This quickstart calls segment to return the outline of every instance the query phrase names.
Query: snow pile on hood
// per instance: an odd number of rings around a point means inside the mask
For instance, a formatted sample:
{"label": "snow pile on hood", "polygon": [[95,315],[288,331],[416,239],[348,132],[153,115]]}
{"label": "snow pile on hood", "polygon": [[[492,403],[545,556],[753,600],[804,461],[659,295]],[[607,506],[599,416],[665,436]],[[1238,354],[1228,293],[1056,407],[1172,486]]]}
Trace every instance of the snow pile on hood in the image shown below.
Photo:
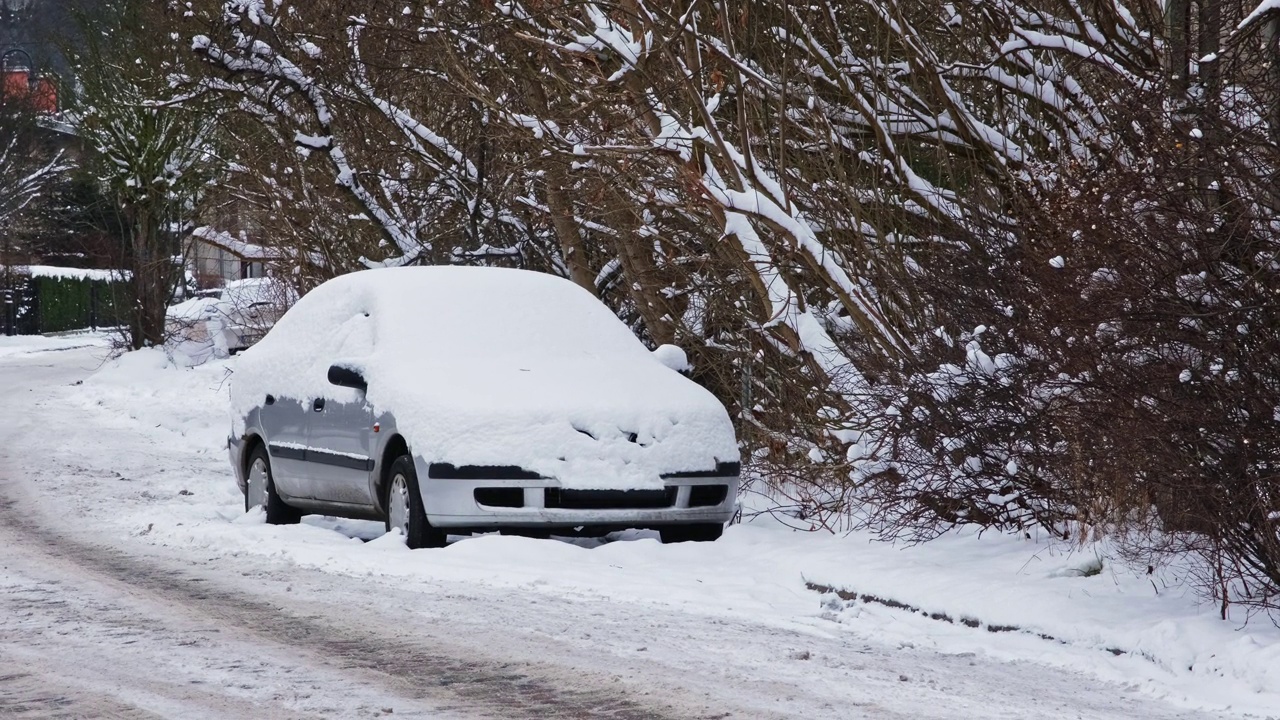
{"label": "snow pile on hood", "polygon": [[574,283],[548,274],[496,268],[415,267],[362,271],[331,280],[300,299],[261,342],[244,353],[233,379],[232,410],[238,433],[246,416],[268,393],[308,402],[319,395],[346,402],[359,401],[359,391],[332,386],[326,379],[329,366],[336,363],[362,370],[368,383],[367,398],[377,413],[390,413],[415,454],[424,461],[469,465],[517,466],[559,480],[564,487],[609,489],[660,488],[663,473],[715,470],[717,462],[737,462],[738,452],[730,418],[715,396],[658,361],[604,305]]}

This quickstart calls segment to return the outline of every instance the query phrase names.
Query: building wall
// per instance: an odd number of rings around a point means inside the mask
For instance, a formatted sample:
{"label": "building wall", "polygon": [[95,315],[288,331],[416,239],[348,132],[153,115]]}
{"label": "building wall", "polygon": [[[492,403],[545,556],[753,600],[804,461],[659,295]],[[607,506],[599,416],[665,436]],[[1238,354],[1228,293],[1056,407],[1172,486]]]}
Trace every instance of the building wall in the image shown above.
{"label": "building wall", "polygon": [[260,261],[249,261],[221,247],[199,240],[193,240],[188,250],[188,264],[194,276],[198,288],[222,287],[227,282],[241,279],[262,277],[265,273],[264,263]]}

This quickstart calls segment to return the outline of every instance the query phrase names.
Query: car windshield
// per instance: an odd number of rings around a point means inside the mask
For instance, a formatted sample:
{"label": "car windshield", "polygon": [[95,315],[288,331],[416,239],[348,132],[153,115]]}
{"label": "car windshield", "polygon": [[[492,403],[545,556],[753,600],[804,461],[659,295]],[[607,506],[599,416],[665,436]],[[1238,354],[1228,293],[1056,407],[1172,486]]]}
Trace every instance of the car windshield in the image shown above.
{"label": "car windshield", "polygon": [[443,268],[436,278],[415,282],[414,274],[367,272],[369,280],[379,279],[372,296],[378,350],[439,358],[464,347],[471,362],[485,363],[486,359],[538,358],[561,359],[571,356],[634,356],[647,354],[647,350],[612,312],[580,287],[559,278],[528,272],[505,272],[474,268]]}

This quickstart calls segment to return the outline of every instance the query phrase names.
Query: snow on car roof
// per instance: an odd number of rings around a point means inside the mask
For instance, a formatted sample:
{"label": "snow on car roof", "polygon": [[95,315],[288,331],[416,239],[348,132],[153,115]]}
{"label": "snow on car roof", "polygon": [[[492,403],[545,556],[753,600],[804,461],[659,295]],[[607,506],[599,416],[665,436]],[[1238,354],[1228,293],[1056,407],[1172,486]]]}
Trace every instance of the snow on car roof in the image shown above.
{"label": "snow on car roof", "polygon": [[662,473],[712,470],[718,461],[737,461],[738,453],[729,417],[716,397],[658,361],[608,308],[573,282],[547,274],[511,269],[460,267],[411,267],[362,271],[331,280],[301,298],[260,343],[244,353],[233,379],[233,412],[238,424],[268,394],[306,401],[321,395],[349,402],[359,402],[359,393],[327,383],[328,365],[339,361],[363,370],[369,385],[366,398],[379,412],[390,413],[415,454],[425,461],[472,465],[516,465],[560,480],[564,487],[621,488],[662,487]]}
{"label": "snow on car roof", "polygon": [[259,302],[275,303],[284,306],[291,304],[295,295],[292,289],[285,283],[274,277],[261,277],[230,281],[222,289],[222,299],[236,306],[242,306]]}
{"label": "snow on car roof", "polygon": [[200,294],[169,306],[166,311],[166,317],[177,320],[195,320],[204,316],[206,310],[218,302],[220,297]]}
{"label": "snow on car roof", "polygon": [[273,277],[264,277],[230,281],[225,286],[198,291],[192,297],[169,306],[166,312],[168,317],[176,319],[199,319],[204,317],[208,308],[221,305],[227,309],[247,307],[256,303],[268,303],[280,305],[282,309],[293,301],[293,291],[288,285]]}

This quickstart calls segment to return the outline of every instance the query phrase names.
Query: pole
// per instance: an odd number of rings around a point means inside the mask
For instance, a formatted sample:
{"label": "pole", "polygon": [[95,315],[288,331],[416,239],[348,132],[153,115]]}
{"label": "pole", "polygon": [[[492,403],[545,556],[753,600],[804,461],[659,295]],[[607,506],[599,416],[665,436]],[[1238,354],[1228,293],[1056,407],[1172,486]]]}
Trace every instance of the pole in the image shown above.
{"label": "pole", "polygon": [[14,297],[14,288],[12,266],[12,253],[10,247],[9,223],[6,218],[2,226],[4,243],[3,248],[3,253],[0,257],[0,264],[3,264],[4,274],[3,296],[4,304],[5,332],[6,336],[12,336],[16,334],[16,317]]}

